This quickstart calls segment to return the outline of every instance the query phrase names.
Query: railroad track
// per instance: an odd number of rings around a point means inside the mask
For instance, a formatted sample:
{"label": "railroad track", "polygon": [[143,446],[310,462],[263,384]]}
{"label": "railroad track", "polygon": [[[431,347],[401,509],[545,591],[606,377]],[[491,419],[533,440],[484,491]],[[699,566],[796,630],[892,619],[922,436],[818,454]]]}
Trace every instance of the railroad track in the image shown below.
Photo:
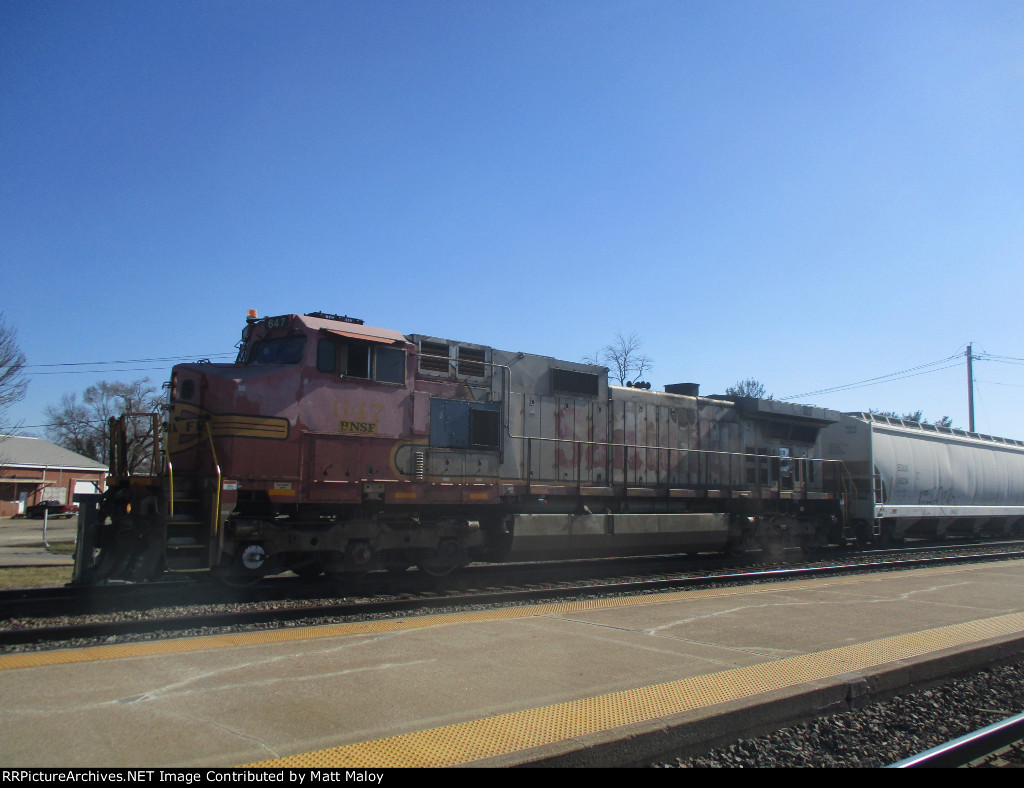
{"label": "railroad track", "polygon": [[434,578],[415,571],[395,575],[376,571],[343,585],[327,579],[305,580],[289,574],[267,578],[255,585],[242,588],[227,587],[208,576],[200,578],[176,577],[158,582],[0,590],[0,625],[13,618],[79,615],[148,610],[161,607],[228,604],[252,601],[283,601],[345,596],[377,596],[391,594],[413,594],[432,589],[447,592],[453,588],[550,582],[553,576],[556,580],[687,573],[699,575],[751,567],[774,568],[826,565],[830,563],[870,563],[903,556],[939,556],[960,552],[1004,552],[1024,549],[1024,540],[926,543],[916,547],[893,550],[873,549],[857,553],[832,548],[814,557],[791,558],[766,563],[755,556],[746,560],[717,557],[685,558],[678,556],[654,556],[521,564],[475,564],[448,577]]}
{"label": "railroad track", "polygon": [[957,768],[962,767],[1019,768],[1024,766],[1024,714],[1018,714],[894,764],[889,768]]}
{"label": "railroad track", "polygon": [[85,615],[148,610],[163,607],[230,604],[261,601],[294,601],[325,598],[383,596],[401,594],[450,593],[469,588],[530,586],[588,579],[597,580],[629,576],[648,577],[688,575],[703,576],[757,567],[764,569],[864,563],[869,564],[897,557],[938,556],[961,552],[971,555],[984,551],[999,553],[1024,549],[1024,540],[1001,541],[925,543],[920,546],[891,549],[874,548],[856,553],[830,548],[810,558],[801,553],[768,562],[757,556],[742,558],[711,557],[691,558],[665,555],[549,562],[496,564],[476,564],[449,576],[436,579],[414,571],[396,575],[380,572],[355,577],[343,585],[323,577],[313,580],[297,578],[289,573],[265,579],[252,587],[229,588],[206,575],[198,579],[187,576],[171,577],[163,581],[138,584],[124,583],[85,587],[30,588],[0,591],[0,630],[5,628],[4,622],[17,618]]}
{"label": "railroad track", "polygon": [[[678,575],[667,577],[618,579],[606,582],[580,581],[536,584],[544,587],[488,588],[433,590],[404,593],[383,598],[370,595],[347,599],[267,600],[264,594],[254,607],[239,603],[227,605],[222,609],[198,610],[193,606],[104,614],[80,620],[32,620],[25,617],[8,617],[0,630],[0,647],[6,650],[92,644],[102,642],[199,634],[243,628],[301,624],[314,625],[344,620],[392,616],[424,611],[444,611],[471,607],[531,603],[572,598],[625,595],[721,585],[770,582],[857,572],[891,571],[931,566],[1024,558],[1024,551],[1018,549],[947,556],[910,557],[904,552],[894,556],[854,556],[858,560],[806,566],[755,569],[744,571],[704,571],[700,574]],[[67,599],[57,594],[58,601]]]}

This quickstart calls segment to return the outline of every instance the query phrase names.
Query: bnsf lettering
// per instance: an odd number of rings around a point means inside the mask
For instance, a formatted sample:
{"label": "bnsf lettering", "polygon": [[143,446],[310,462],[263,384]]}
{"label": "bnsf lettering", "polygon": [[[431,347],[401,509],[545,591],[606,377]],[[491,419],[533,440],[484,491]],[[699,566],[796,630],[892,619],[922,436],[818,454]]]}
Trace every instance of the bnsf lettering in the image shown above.
{"label": "bnsf lettering", "polygon": [[339,421],[339,432],[342,432],[371,434],[376,432],[376,423],[369,422]]}

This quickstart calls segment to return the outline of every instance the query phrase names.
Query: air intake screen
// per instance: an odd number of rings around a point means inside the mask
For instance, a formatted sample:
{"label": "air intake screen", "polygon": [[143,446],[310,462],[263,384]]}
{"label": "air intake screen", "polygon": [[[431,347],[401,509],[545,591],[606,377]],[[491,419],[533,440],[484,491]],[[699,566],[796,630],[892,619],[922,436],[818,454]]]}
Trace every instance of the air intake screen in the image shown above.
{"label": "air intake screen", "polygon": [[423,341],[420,347],[420,353],[419,366],[422,371],[426,371],[447,373],[449,370],[449,350],[447,344]]}
{"label": "air intake screen", "polygon": [[587,396],[598,396],[599,375],[562,369],[551,369],[552,391],[576,394]]}
{"label": "air intake screen", "polygon": [[458,362],[459,374],[464,376],[479,377],[483,377],[485,373],[485,351],[466,347],[460,346],[458,352],[459,357]]}

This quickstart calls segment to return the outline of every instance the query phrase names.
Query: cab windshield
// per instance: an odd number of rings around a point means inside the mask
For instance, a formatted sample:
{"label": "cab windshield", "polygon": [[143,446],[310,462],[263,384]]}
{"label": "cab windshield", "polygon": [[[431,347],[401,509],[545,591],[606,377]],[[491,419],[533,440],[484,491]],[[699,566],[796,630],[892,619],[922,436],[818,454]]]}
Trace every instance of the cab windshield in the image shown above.
{"label": "cab windshield", "polygon": [[249,356],[249,364],[253,365],[276,364],[296,364],[302,359],[306,339],[305,335],[293,336],[262,340],[254,343]]}

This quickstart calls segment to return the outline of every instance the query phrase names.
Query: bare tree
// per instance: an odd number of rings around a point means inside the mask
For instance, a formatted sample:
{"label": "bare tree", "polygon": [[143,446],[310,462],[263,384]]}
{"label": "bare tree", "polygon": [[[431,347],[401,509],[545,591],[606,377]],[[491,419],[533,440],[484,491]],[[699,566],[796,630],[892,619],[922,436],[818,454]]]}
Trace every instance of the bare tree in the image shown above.
{"label": "bare tree", "polygon": [[[110,432],[109,420],[126,413],[148,413],[158,411],[163,403],[158,390],[150,385],[148,377],[129,383],[103,381],[86,389],[81,400],[73,393],[64,395],[59,405],[46,407],[45,412],[48,421],[47,436],[54,443],[101,462],[109,463]],[[137,472],[146,464],[152,450],[152,436],[148,431],[148,424],[129,422],[127,437],[127,465],[132,472]]]}
{"label": "bare tree", "polygon": [[653,367],[653,361],[640,351],[642,343],[636,332],[626,335],[618,330],[614,341],[600,350],[593,356],[583,358],[584,363],[604,365],[609,368],[612,379],[617,381],[619,385],[637,382],[647,375]]}
{"label": "bare tree", "polygon": [[9,408],[24,398],[28,383],[25,371],[26,359],[17,342],[17,331],[6,323],[3,313],[0,311],[0,435],[7,435],[16,427],[9,422]]}
{"label": "bare tree", "polygon": [[738,382],[734,385],[727,388],[725,394],[729,396],[748,397],[763,399],[773,399],[773,395],[766,396],[766,390],[764,385],[759,381],[753,378],[749,378]]}
{"label": "bare tree", "polygon": [[97,460],[101,460],[102,454],[103,433],[98,422],[91,420],[92,415],[88,406],[80,400],[77,392],[63,394],[59,406],[47,406],[44,411],[47,420],[46,435],[52,442],[78,454]]}

